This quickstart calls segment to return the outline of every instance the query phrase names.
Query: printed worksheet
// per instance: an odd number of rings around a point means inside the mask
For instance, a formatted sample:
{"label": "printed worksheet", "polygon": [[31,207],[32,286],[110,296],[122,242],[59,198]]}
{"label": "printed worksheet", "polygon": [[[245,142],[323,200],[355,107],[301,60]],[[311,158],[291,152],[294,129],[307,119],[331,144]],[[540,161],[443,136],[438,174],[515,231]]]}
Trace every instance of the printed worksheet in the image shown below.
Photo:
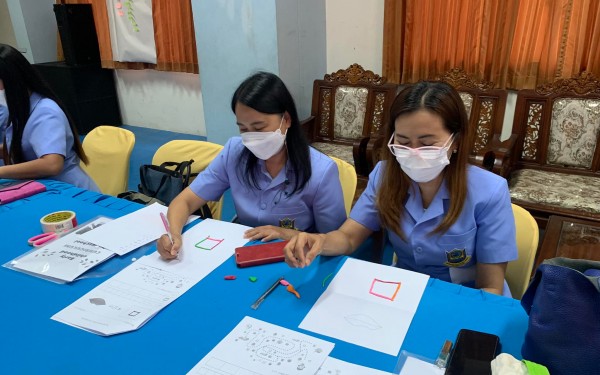
{"label": "printed worksheet", "polygon": [[225,338],[202,359],[188,374],[199,375],[266,375],[315,374],[335,345],[329,342],[262,321],[246,316]]}
{"label": "printed worksheet", "polygon": [[115,275],[52,317],[54,320],[101,335],[106,336],[136,330],[162,309],[172,302],[195,284],[192,280],[168,271],[148,265],[143,262],[148,257],[143,257]]}
{"label": "printed worksheet", "polygon": [[179,297],[232,255],[236,247],[242,246],[248,241],[242,237],[248,227],[237,224],[208,219],[197,224],[183,234],[183,249],[178,259],[168,260],[161,259],[157,252],[141,258],[52,317],[52,319],[101,335],[112,335],[138,329],[162,309]]}
{"label": "printed worksheet", "polygon": [[348,258],[340,270],[300,324],[301,328],[395,356],[399,351],[428,281],[428,275],[364,261],[352,258]]}
{"label": "printed worksheet", "polygon": [[75,231],[70,233],[24,255],[11,261],[9,267],[40,277],[59,282],[71,282],[79,276],[95,266],[112,257],[114,253],[95,244],[81,239],[83,234],[96,229],[112,220],[106,217],[100,217],[85,225]]}
{"label": "printed worksheet", "polygon": [[358,365],[340,360],[332,357],[328,357],[324,362],[320,368],[315,375],[392,375],[392,373],[379,370]]}
{"label": "printed worksheet", "polygon": [[[166,233],[163,223],[160,217],[161,212],[166,215],[168,208],[157,203],[155,203],[134,212],[116,219],[100,228],[82,235],[82,239],[103,247],[119,255],[123,255],[139,247],[156,240],[162,235]],[[195,214],[188,219],[187,223],[198,218]]]}

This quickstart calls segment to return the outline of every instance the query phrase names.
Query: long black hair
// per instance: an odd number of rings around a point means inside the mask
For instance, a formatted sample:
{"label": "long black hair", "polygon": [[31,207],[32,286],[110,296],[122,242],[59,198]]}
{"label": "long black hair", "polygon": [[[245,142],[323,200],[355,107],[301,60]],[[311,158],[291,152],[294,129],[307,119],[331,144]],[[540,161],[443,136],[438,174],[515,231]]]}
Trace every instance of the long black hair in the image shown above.
{"label": "long black hair", "polygon": [[73,135],[75,151],[81,160],[87,164],[88,160],[82,148],[76,128],[72,119],[61,102],[38,73],[21,53],[11,46],[4,44],[0,44],[0,78],[3,82],[9,114],[8,124],[12,124],[13,134],[10,149],[3,148],[3,157],[6,164],[17,164],[25,161],[22,146],[22,136],[31,112],[30,103],[30,95],[35,92],[54,101],[66,115]]}
{"label": "long black hair", "polygon": [[[282,114],[286,112],[290,115],[291,124],[286,133],[286,140],[287,152],[293,175],[293,190],[290,194],[302,190],[311,177],[312,172],[310,160],[310,152],[308,143],[300,127],[300,123],[293,98],[282,80],[274,74],[266,72],[259,72],[245,79],[234,93],[231,102],[231,110],[235,113],[236,104],[241,103],[259,112],[267,114]],[[241,162],[237,167],[237,174],[245,183],[259,189],[258,180],[259,170],[257,166],[257,157],[245,147],[241,157]]]}

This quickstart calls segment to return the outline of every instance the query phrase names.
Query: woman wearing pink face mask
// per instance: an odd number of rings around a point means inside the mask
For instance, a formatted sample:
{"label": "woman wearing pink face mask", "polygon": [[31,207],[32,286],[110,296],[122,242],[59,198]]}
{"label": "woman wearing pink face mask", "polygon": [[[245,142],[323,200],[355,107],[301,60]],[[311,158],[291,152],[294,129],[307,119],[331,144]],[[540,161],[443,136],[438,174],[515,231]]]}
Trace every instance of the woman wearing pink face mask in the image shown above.
{"label": "woman wearing pink face mask", "polygon": [[300,234],[292,239],[285,249],[286,261],[291,267],[303,267],[311,263],[318,254],[329,255],[351,254],[372,232],[384,228],[387,232],[388,245],[392,246],[397,258],[396,266],[427,274],[433,277],[482,289],[492,293],[511,296],[504,278],[507,263],[517,258],[514,220],[507,183],[502,177],[468,164],[470,132],[466,111],[458,93],[449,85],[439,82],[419,82],[403,90],[393,102],[387,134],[389,150],[370,175],[368,186],[351,211],[350,217],[338,230],[324,234]]}
{"label": "woman wearing pink face mask", "polygon": [[181,245],[181,230],[190,214],[198,209],[207,201],[218,200],[228,188],[231,192],[239,223],[254,227],[246,232],[246,238],[253,240],[289,239],[300,230],[310,232],[326,232],[338,228],[346,218],[343,196],[336,163],[330,158],[309,146],[301,129],[295,105],[291,95],[280,78],[270,73],[260,72],[246,79],[234,93],[231,104],[241,136],[231,138],[225,145],[223,150],[213,161],[169,206],[168,215],[173,242],[165,235],[158,240],[157,248],[162,257],[168,259],[176,257]]}

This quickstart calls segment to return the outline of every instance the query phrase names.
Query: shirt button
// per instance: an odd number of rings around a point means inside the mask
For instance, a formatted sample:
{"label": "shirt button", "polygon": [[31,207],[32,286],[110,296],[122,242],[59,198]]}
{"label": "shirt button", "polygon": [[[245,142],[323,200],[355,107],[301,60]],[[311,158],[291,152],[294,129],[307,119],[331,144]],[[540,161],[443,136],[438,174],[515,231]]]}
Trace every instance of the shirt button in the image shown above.
{"label": "shirt button", "polygon": [[267,206],[266,203],[262,203],[260,206],[261,211],[262,210],[265,210]]}
{"label": "shirt button", "polygon": [[422,248],[420,247],[418,247],[415,249],[417,253],[421,253],[422,252]]}

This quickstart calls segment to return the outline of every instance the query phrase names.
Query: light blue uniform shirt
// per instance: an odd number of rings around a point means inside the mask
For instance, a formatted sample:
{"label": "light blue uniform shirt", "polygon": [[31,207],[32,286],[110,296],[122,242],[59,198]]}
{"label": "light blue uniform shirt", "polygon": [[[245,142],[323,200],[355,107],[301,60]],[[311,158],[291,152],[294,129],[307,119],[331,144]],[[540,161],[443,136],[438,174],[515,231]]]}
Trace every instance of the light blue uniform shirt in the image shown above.
{"label": "light blue uniform shirt", "polygon": [[[441,185],[439,190],[427,209],[423,208],[422,199],[418,185],[413,182],[413,188],[409,189],[404,216],[400,223],[408,242],[387,229],[387,238],[398,258],[397,266],[406,269],[430,275],[432,277],[455,283],[472,285],[476,275],[475,266],[477,262],[488,263],[502,263],[517,259],[515,225],[507,182],[504,178],[474,166],[467,166],[467,196],[461,213],[457,220],[445,233],[429,235],[440,223],[448,212],[450,195],[445,182]],[[376,204],[376,195],[384,170],[384,162],[379,162],[370,175],[367,187],[352,210],[349,217],[373,231],[379,230],[381,225]],[[504,294],[511,296],[505,282]]]}
{"label": "light blue uniform shirt", "polygon": [[[290,163],[273,179],[267,171],[263,160],[258,160],[258,183],[260,190],[246,184],[237,175],[238,164],[241,163],[241,153],[245,148],[239,136],[229,139],[221,152],[199,176],[190,185],[191,191],[206,201],[217,201],[226,190],[230,188],[240,223],[253,227],[265,225],[290,226],[302,231],[325,233],[339,228],[346,218],[343,196],[336,163],[330,158],[310,147],[310,157],[312,176],[303,189],[292,194],[294,183]],[[290,182],[286,184],[286,171]]]}
{"label": "light blue uniform shirt", "polygon": [[[4,136],[7,124],[8,118],[8,109],[5,105],[0,105],[0,145],[2,145],[3,144]],[[2,157],[2,153],[0,153],[0,166],[4,165],[4,162]]]}
{"label": "light blue uniform shirt", "polygon": [[[34,92],[30,97],[30,103],[31,113],[24,130],[22,138],[22,148],[25,161],[35,160],[45,155],[52,154],[59,154],[65,157],[62,172],[49,178],[69,183],[78,187],[93,191],[100,192],[99,188],[80,166],[80,160],[75,151],[74,144],[74,137],[69,125],[68,119],[62,110],[53,100],[44,97]],[[8,124],[5,131],[6,143],[10,149],[13,132],[12,125]]]}

